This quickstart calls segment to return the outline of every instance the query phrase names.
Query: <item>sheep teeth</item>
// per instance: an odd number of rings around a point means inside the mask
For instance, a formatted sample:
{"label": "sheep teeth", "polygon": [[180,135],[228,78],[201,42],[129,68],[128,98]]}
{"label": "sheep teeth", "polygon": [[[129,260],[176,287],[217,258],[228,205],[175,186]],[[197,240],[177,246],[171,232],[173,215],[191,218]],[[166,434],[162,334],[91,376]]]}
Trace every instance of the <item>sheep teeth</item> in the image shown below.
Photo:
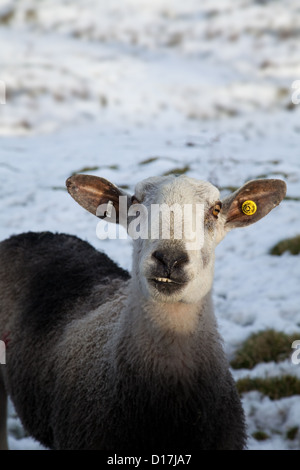
{"label": "sheep teeth", "polygon": [[167,278],[155,278],[155,280],[160,282],[171,283],[172,281],[171,279]]}

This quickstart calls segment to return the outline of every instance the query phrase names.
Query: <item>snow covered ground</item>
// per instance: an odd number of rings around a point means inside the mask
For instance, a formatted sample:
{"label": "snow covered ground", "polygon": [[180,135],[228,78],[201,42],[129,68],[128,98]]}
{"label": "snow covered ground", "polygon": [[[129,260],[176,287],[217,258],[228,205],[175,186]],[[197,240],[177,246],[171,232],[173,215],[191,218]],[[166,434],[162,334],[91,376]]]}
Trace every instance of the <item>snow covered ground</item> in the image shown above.
{"label": "snow covered ground", "polygon": [[[89,173],[102,176],[131,191],[138,180],[175,169],[184,169],[187,175],[208,180],[222,189],[222,194],[252,178],[271,177],[284,179],[288,186],[288,198],[267,217],[250,228],[232,231],[217,249],[214,295],[215,309],[229,358],[249,334],[269,327],[288,333],[300,332],[300,256],[271,257],[268,252],[279,240],[300,234],[299,212],[300,208],[300,105],[292,104],[293,82],[300,78],[299,44],[300,34],[300,8],[297,0],[184,0],[109,0],[64,0],[0,0],[0,94],[5,84],[6,104],[0,104],[0,241],[12,234],[29,230],[66,232],[78,235],[106,252],[122,266],[130,270],[130,240],[100,241],[96,236],[97,220],[77,206],[64,189],[65,179],[74,172],[90,168]],[[243,401],[247,417],[250,449],[300,449],[300,434],[292,441],[285,437],[289,429],[300,425],[300,396],[273,401],[257,392],[245,394]],[[300,367],[287,360],[281,363],[260,364],[252,370],[233,371],[236,379],[246,376],[263,377],[290,373],[300,378]],[[13,449],[36,449],[40,446],[26,437],[10,403],[9,442]],[[258,442],[251,435],[258,430],[266,431],[270,439]]]}

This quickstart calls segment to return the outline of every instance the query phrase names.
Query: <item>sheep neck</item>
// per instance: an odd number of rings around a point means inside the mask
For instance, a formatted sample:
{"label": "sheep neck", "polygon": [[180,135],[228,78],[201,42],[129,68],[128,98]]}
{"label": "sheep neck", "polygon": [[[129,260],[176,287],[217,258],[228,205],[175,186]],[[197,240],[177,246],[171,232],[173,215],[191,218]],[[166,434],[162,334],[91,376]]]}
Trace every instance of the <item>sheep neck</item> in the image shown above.
{"label": "sheep neck", "polygon": [[218,356],[223,358],[223,352],[220,344],[220,340],[217,330],[210,292],[199,304],[171,303],[165,303],[155,302],[138,296],[132,292],[128,298],[128,302],[121,316],[121,325],[119,339],[119,351],[123,351],[122,354],[127,354],[127,351],[120,347],[125,338],[130,342],[130,362],[134,356],[138,365],[149,369],[182,376],[199,369],[199,362],[204,367]]}

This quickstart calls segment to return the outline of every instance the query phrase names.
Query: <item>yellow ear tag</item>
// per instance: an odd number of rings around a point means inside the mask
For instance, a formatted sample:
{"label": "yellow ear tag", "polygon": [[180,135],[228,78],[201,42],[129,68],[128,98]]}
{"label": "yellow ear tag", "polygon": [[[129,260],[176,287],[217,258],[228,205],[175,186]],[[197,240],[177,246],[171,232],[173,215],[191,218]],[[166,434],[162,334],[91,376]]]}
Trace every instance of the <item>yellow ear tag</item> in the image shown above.
{"label": "yellow ear tag", "polygon": [[255,202],[250,200],[248,200],[243,203],[242,208],[243,213],[249,216],[254,214],[257,210],[257,206]]}

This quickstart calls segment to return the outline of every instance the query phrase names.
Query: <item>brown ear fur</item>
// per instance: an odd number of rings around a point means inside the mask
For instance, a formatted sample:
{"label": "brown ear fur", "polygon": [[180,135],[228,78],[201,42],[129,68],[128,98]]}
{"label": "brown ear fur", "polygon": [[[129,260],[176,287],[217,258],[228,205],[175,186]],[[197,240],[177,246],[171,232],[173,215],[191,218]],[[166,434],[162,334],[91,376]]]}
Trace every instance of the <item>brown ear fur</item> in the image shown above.
{"label": "brown ear fur", "polygon": [[[225,226],[228,228],[242,227],[250,225],[256,222],[265,216],[282,201],[286,194],[286,184],[284,181],[276,179],[261,179],[259,180],[253,180],[248,182],[238,190],[231,195],[226,197],[223,201],[222,206],[222,213],[226,218]],[[257,208],[256,212],[251,215],[245,214],[242,209],[243,203],[248,200],[255,202]]]}
{"label": "brown ear fur", "polygon": [[97,213],[97,209],[99,205],[108,204],[109,200],[113,203],[117,216],[117,221],[118,223],[119,205],[119,197],[127,195],[118,188],[107,180],[103,178],[91,175],[76,174],[67,179],[66,184],[68,192],[75,200],[80,205],[94,215],[98,216]]}

